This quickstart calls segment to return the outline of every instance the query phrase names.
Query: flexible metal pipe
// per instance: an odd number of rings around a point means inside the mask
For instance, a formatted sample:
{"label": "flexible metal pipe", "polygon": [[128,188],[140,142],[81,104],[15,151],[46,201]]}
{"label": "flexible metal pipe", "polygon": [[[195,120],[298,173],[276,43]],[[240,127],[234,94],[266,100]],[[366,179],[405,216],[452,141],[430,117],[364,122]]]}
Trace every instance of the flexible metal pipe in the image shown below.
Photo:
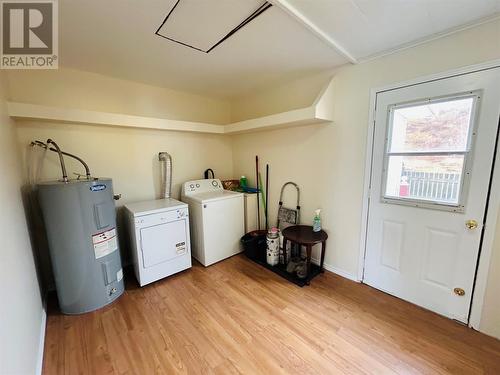
{"label": "flexible metal pipe", "polygon": [[[61,151],[62,154],[70,157],[75,159],[80,162],[83,166],[86,172],[86,177],[87,179],[91,179],[91,175],[90,170],[87,164],[84,160],[77,156],[67,152]],[[54,152],[58,152],[57,150],[52,148],[48,148],[49,150]]]}
{"label": "flexible metal pipe", "polygon": [[161,196],[164,198],[171,198],[172,180],[172,159],[170,155],[166,152],[160,152],[158,156],[159,156],[159,160],[161,164],[161,172],[162,176],[161,181]]}
{"label": "flexible metal pipe", "polygon": [[91,179],[91,173],[88,165],[84,160],[77,156],[73,154],[58,150],[54,148],[50,148],[44,143],[40,141],[36,140],[31,143],[33,145],[37,145],[51,151],[55,152],[59,152],[64,155],[68,156],[75,159],[80,162],[83,166],[86,172],[86,177],[87,179]]}
{"label": "flexible metal pipe", "polygon": [[57,152],[58,153],[62,171],[63,178],[63,182],[67,183],[68,182],[68,178],[64,161],[63,155],[57,143],[50,139],[49,139],[45,142],[48,144],[52,144],[56,148]]}

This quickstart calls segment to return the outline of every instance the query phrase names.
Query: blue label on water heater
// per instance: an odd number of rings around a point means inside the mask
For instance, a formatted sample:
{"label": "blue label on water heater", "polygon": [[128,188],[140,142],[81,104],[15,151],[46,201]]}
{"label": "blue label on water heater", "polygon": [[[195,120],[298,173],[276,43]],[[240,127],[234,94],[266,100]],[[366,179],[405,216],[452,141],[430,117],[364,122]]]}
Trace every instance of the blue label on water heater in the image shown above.
{"label": "blue label on water heater", "polygon": [[90,190],[94,192],[98,191],[102,191],[106,189],[106,185],[102,184],[96,184],[98,185],[94,185],[90,187]]}

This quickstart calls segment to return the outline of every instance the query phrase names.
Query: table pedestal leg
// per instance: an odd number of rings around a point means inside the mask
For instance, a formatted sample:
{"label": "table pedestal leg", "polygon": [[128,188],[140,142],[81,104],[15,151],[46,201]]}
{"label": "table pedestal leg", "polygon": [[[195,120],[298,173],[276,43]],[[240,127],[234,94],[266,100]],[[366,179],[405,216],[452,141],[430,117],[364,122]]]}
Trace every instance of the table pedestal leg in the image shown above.
{"label": "table pedestal leg", "polygon": [[307,283],[309,286],[309,283],[311,279],[311,264],[312,246],[310,245],[306,245],[307,257],[306,263],[307,269]]}
{"label": "table pedestal leg", "polygon": [[326,241],[323,241],[322,243],[321,256],[320,269],[321,273],[324,273],[324,260],[326,248]]}
{"label": "table pedestal leg", "polygon": [[287,265],[286,252],[287,244],[288,240],[285,236],[283,239],[283,250],[282,248],[283,254],[283,264],[286,265]]}

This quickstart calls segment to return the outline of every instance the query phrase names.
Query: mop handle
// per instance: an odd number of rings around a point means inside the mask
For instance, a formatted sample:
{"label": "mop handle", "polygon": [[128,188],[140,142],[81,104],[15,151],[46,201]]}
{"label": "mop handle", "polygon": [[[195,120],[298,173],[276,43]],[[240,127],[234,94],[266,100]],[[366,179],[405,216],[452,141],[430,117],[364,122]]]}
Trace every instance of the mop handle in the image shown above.
{"label": "mop handle", "polygon": [[258,174],[259,178],[259,189],[261,193],[261,197],[264,211],[265,213],[266,207],[266,200],[263,187],[262,184],[262,179],[260,171]]}

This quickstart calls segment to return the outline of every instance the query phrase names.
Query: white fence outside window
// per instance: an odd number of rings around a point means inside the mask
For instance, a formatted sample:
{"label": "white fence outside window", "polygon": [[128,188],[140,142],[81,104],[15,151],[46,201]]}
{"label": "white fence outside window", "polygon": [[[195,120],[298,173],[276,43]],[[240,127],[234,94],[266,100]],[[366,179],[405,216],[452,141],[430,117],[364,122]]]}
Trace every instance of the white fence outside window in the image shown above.
{"label": "white fence outside window", "polygon": [[460,178],[460,174],[456,173],[443,173],[421,172],[406,170],[402,170],[402,180],[406,180],[408,184],[408,198],[429,200],[445,202],[456,202],[459,190]]}

